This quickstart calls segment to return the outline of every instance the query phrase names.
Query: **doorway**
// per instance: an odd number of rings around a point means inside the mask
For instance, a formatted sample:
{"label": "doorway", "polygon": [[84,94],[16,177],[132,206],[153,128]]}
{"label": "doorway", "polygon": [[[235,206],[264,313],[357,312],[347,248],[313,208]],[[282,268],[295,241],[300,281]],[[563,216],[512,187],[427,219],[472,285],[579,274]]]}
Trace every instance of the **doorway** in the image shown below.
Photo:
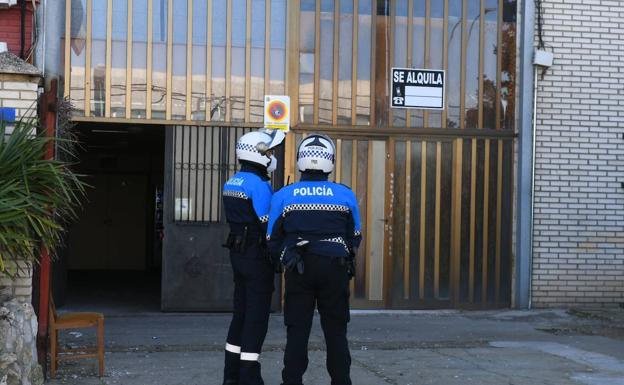
{"label": "doorway", "polygon": [[77,128],[80,145],[76,170],[89,185],[83,207],[79,210],[77,219],[69,228],[66,251],[55,267],[57,301],[74,310],[99,310],[107,313],[114,312],[130,312],[160,311],[160,288],[162,260],[164,145],[164,127],[144,125],[137,126],[104,124],[81,124]]}

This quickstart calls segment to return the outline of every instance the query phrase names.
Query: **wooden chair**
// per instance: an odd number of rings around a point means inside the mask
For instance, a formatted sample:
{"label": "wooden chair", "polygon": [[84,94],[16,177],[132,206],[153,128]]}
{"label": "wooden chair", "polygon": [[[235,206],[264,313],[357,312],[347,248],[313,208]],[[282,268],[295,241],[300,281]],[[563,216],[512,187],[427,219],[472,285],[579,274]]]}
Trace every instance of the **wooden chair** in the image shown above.
{"label": "wooden chair", "polygon": [[[50,341],[51,363],[51,377],[55,379],[58,361],[63,360],[90,358],[97,358],[99,366],[99,377],[102,377],[104,373],[104,315],[101,313],[89,312],[69,313],[58,316],[56,310],[52,297],[50,298],[49,313],[49,327]],[[58,346],[58,330],[89,328],[94,326],[97,330],[97,346],[93,348],[60,349]]]}

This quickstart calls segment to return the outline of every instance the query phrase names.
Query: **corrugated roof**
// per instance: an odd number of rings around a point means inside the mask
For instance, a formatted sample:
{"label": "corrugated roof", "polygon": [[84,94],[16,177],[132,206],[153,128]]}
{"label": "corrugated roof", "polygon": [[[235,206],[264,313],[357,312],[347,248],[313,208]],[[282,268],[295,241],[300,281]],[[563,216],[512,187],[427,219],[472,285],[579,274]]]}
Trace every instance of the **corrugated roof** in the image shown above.
{"label": "corrugated roof", "polygon": [[38,68],[21,59],[15,55],[9,52],[2,52],[0,55],[0,74],[19,74],[35,76],[40,76],[42,75]]}

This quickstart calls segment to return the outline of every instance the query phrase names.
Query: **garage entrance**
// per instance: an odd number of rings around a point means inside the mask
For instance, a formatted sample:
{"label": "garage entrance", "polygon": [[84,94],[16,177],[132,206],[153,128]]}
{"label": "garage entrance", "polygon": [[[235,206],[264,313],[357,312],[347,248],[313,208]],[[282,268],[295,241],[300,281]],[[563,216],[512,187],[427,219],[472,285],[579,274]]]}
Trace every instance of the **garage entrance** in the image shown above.
{"label": "garage entrance", "polygon": [[77,129],[81,143],[76,169],[90,186],[87,190],[87,197],[78,219],[72,224],[68,233],[67,250],[57,267],[56,278],[56,293],[60,293],[60,299],[73,309],[85,307],[91,310],[95,307],[129,311],[158,311],[160,307],[160,286],[162,259],[164,144],[164,127],[143,125],[137,126],[102,124],[80,124]]}

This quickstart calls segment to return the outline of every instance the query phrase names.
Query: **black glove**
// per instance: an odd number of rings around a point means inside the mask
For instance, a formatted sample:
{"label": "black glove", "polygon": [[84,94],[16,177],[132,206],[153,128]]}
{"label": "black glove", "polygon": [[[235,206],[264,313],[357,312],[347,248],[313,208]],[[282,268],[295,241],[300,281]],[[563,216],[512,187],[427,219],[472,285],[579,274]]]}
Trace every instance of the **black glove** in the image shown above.
{"label": "black glove", "polygon": [[282,262],[286,271],[293,271],[296,267],[298,274],[304,274],[304,269],[303,256],[308,248],[309,241],[299,238],[297,243],[293,246],[286,248],[282,260]]}
{"label": "black glove", "polygon": [[356,267],[355,265],[355,261],[354,259],[347,262],[347,272],[349,280],[353,278],[355,275],[355,271]]}
{"label": "black glove", "polygon": [[348,278],[351,279],[355,276],[356,272],[356,264],[355,260],[357,252],[357,248],[353,247],[349,249],[349,257],[347,261],[347,270]]}

